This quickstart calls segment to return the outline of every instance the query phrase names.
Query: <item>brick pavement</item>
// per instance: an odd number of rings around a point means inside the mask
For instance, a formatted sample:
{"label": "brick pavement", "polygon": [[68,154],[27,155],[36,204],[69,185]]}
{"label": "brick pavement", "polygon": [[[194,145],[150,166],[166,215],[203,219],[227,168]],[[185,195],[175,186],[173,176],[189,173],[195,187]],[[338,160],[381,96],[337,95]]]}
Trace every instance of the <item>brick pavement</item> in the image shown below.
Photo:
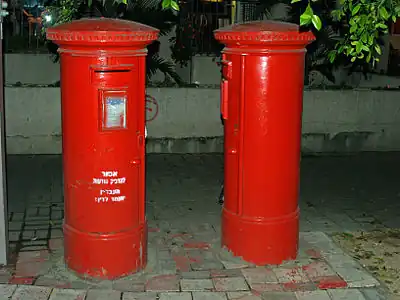
{"label": "brick pavement", "polygon": [[[256,268],[231,257],[219,248],[220,216],[220,207],[216,202],[222,177],[222,155],[149,155],[147,166],[147,213],[149,224],[149,263],[145,272],[114,282],[92,283],[73,277],[64,267],[62,261],[62,223],[63,215],[61,161],[59,156],[13,156],[8,158],[9,182],[10,239],[12,243],[13,263],[11,270],[3,269],[0,273],[0,283],[11,283],[0,287],[4,295],[13,293],[12,299],[82,299],[101,299],[106,297],[111,299],[160,299],[362,299],[381,299],[380,284],[354,261],[335,246],[326,234],[338,231],[368,230],[379,227],[398,227],[400,222],[396,216],[399,193],[396,180],[396,163],[399,158],[394,154],[379,155],[371,154],[354,157],[306,158],[302,160],[301,211],[301,246],[298,262],[276,268]],[[29,289],[33,289],[28,296],[24,296]]]}

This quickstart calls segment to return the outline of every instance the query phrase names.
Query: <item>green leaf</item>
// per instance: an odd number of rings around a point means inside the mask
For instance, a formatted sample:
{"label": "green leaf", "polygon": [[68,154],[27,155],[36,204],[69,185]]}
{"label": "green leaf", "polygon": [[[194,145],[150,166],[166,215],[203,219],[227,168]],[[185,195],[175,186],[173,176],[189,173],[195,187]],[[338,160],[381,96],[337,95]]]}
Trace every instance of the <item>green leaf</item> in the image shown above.
{"label": "green leaf", "polygon": [[355,6],[352,10],[352,14],[353,16],[358,13],[361,7],[361,4],[359,4]]}
{"label": "green leaf", "polygon": [[303,13],[300,17],[300,25],[302,26],[309,25],[311,22],[312,16],[309,15],[305,13]]}
{"label": "green leaf", "polygon": [[309,3],[306,9],[302,15],[300,17],[300,24],[301,26],[308,25],[311,23],[313,15],[314,15],[313,11]]}
{"label": "green leaf", "polygon": [[352,57],[351,60],[351,62],[354,62],[356,59],[356,57]]}
{"label": "green leaf", "polygon": [[169,8],[171,5],[171,0],[163,0],[162,3],[162,8],[165,9]]}
{"label": "green leaf", "polygon": [[383,54],[382,53],[380,46],[377,44],[376,43],[374,47],[375,49],[375,50],[378,54],[379,55]]}
{"label": "green leaf", "polygon": [[333,50],[329,52],[328,55],[328,56],[330,63],[333,63],[336,57],[337,53],[335,50]]}
{"label": "green leaf", "polygon": [[372,35],[369,35],[368,38],[368,43],[371,47],[372,43],[373,45],[374,39]]}
{"label": "green leaf", "polygon": [[322,26],[322,23],[320,17],[317,15],[313,14],[312,17],[312,23],[317,30],[320,30]]}
{"label": "green leaf", "polygon": [[389,16],[389,15],[385,7],[381,6],[379,10],[380,15],[386,20],[388,20]]}
{"label": "green leaf", "polygon": [[355,45],[356,47],[356,52],[359,53],[362,51],[362,46],[363,46],[361,42],[357,41]]}
{"label": "green leaf", "polygon": [[361,49],[362,47],[362,51],[363,50],[367,52],[371,51],[370,50],[366,45],[362,45]]}
{"label": "green leaf", "polygon": [[375,28],[386,29],[387,29],[387,25],[382,23],[377,23],[375,26]]}
{"label": "green leaf", "polygon": [[171,2],[171,6],[173,10],[178,11],[179,11],[180,8],[179,7],[178,3],[176,1],[172,0]]}
{"label": "green leaf", "polygon": [[90,7],[92,4],[92,0],[88,0],[88,6]]}
{"label": "green leaf", "polygon": [[361,40],[365,45],[367,43],[368,39],[368,37],[366,33],[365,33],[361,36]]}
{"label": "green leaf", "polygon": [[350,33],[355,33],[353,32],[357,31],[358,28],[356,24],[355,24],[351,26],[350,29]]}
{"label": "green leaf", "polygon": [[291,3],[291,4],[296,3],[302,1],[300,0],[292,0]]}

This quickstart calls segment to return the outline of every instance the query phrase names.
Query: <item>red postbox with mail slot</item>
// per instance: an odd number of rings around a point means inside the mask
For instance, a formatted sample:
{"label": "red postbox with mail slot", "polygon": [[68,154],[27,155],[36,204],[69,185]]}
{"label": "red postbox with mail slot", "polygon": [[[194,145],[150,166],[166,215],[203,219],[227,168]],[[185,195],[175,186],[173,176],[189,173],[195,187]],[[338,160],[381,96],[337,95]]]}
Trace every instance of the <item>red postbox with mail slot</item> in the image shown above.
{"label": "red postbox with mail slot", "polygon": [[58,44],[61,61],[62,135],[63,147],[64,197],[65,206],[64,235],[65,260],[68,267],[79,275],[109,279],[120,277],[143,269],[147,261],[147,225],[145,215],[145,70],[146,46],[158,38],[158,30],[148,26],[129,21],[101,18],[99,19],[83,19],[56,26],[47,30],[47,38]]}
{"label": "red postbox with mail slot", "polygon": [[222,244],[235,255],[240,256],[245,260],[259,265],[270,264],[278,264],[296,257],[298,248],[299,220],[298,195],[302,108],[302,99],[304,80],[304,68],[305,46],[315,39],[311,32],[300,33],[298,25],[271,21],[258,21],[229,26],[215,31],[215,38],[225,45],[222,56],[221,113],[224,120],[224,154],[225,160],[224,175],[224,204],[222,216]]}

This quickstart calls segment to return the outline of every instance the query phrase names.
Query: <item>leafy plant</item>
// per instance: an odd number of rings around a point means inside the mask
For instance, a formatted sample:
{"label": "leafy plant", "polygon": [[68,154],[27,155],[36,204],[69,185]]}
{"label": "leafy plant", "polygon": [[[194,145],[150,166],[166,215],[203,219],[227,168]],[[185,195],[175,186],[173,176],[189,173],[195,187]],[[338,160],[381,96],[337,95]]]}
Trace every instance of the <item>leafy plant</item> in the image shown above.
{"label": "leafy plant", "polygon": [[[134,21],[160,29],[160,35],[168,34],[172,30],[176,23],[177,18],[173,11],[161,9],[159,0],[142,0],[128,3],[116,2],[112,0],[94,1],[90,5],[82,0],[60,0],[59,5],[46,7],[46,13],[53,17],[53,21],[52,26],[59,24],[86,17],[98,17],[119,18]],[[159,56],[159,42],[156,41],[147,47],[148,53],[146,60],[147,62],[146,67],[147,81],[159,70],[164,74],[167,81],[169,77],[178,84],[182,84],[183,82],[175,70],[175,66],[168,60]],[[57,51],[58,46],[48,40],[47,46],[50,52],[54,54],[55,62],[59,59]]]}
{"label": "leafy plant", "polygon": [[[381,54],[380,37],[388,32],[388,26],[390,22],[395,22],[400,16],[400,5],[399,0],[340,0],[340,8],[332,10],[332,16],[335,21],[340,22],[344,25],[345,31],[341,39],[338,40],[333,50],[328,53],[330,62],[334,62],[340,55],[344,55],[350,58],[351,62],[359,61],[363,61],[368,64],[377,62]],[[300,17],[300,25],[305,26],[311,25],[318,30],[321,30],[322,26],[321,18],[313,11],[313,5],[318,0],[308,0],[308,4]],[[292,0],[293,4],[302,0]]]}
{"label": "leafy plant", "polygon": [[330,81],[335,83],[335,78],[333,72],[337,65],[330,62],[327,55],[334,47],[336,42],[336,35],[332,27],[333,26],[327,26],[318,31],[315,33],[316,39],[314,42],[307,46],[307,50],[305,66],[305,79],[307,84],[310,71],[317,71],[320,73]]}

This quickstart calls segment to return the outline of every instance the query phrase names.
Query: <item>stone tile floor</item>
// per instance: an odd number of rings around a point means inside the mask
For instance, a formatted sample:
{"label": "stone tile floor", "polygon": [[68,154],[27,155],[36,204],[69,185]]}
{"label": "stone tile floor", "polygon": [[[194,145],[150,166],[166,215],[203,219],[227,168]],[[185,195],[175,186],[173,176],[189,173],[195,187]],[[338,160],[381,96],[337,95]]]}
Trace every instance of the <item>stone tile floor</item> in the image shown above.
{"label": "stone tile floor", "polygon": [[249,299],[372,299],[386,299],[379,283],[365,271],[330,240],[329,233],[341,231],[370,230],[379,227],[400,227],[398,214],[400,191],[397,174],[400,157],[399,153],[379,154],[372,153],[345,157],[306,157],[302,159],[300,208],[301,212],[301,223],[300,248],[298,260],[281,266],[256,268],[232,257],[219,247],[220,219],[221,206],[216,203],[223,175],[223,161],[221,155],[149,155],[147,163],[147,216],[149,224],[149,259],[146,271],[121,280],[97,282],[79,279],[66,270],[62,260],[62,222],[63,216],[61,156],[8,156],[9,222],[10,239],[12,250],[11,266],[0,271],[0,299],[90,299]]}

